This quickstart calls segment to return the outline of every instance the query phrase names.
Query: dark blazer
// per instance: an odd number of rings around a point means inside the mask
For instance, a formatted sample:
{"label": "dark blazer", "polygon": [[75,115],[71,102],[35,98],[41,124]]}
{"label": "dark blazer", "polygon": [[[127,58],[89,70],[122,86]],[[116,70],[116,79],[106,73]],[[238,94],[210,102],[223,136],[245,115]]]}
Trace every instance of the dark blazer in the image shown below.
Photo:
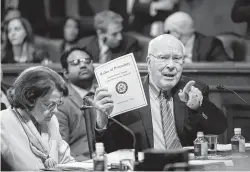
{"label": "dark blazer", "polygon": [[[139,44],[137,40],[129,35],[123,34],[123,38],[120,44],[121,45],[114,49],[112,49],[112,58],[110,59],[114,59],[120,56],[125,55],[129,53],[134,53],[136,60],[137,54],[140,50]],[[79,41],[78,45],[86,47],[87,51],[90,52],[93,57],[93,62],[99,62],[100,46],[99,48],[98,38],[97,36],[93,36],[89,38],[88,38],[87,42],[85,38],[84,38]]]}
{"label": "dark blazer", "polygon": [[[56,113],[57,118],[58,118],[60,129],[60,133],[63,139],[64,140],[69,144],[71,152],[71,156],[72,156],[77,160],[79,161],[89,159],[90,156],[89,153],[88,139],[86,129],[85,118],[84,114],[80,109],[80,108],[83,104],[83,100],[77,92],[70,86],[69,87],[69,96],[64,100],[64,104],[58,107],[58,113]],[[95,119],[96,118],[92,118],[92,124],[93,128],[92,133],[94,133]]]}
{"label": "dark blazer", "polygon": [[[180,100],[178,94],[179,90],[184,88],[184,87],[188,81],[193,80],[190,78],[182,76],[180,80],[176,86],[172,90],[174,105],[174,110],[175,122],[178,136],[179,136],[182,146],[188,146],[193,145],[193,142],[195,139],[198,131],[202,131],[206,134],[222,134],[227,127],[227,121],[225,115],[208,99],[209,90],[208,86],[200,82],[196,81],[194,86],[201,90],[203,94],[203,102],[201,107],[197,110],[193,110],[187,107],[185,103]],[[152,115],[151,113],[149,91],[148,77],[145,77],[143,83],[143,85],[147,100],[148,105],[139,109],[134,110],[121,115],[116,116],[115,118],[128,127],[134,132],[137,138],[137,147],[139,151],[149,148],[154,148],[153,135]],[[120,127],[110,121],[107,131],[103,134],[102,140],[105,144],[105,148],[107,152],[111,152],[119,149],[132,148],[132,138],[130,134],[129,134]]]}
{"label": "dark blazer", "polygon": [[196,32],[195,35],[195,39],[193,49],[192,55],[193,53],[192,60],[196,62],[205,61],[226,61],[230,59],[223,46],[222,42],[218,39],[214,37],[209,36],[205,36],[201,34]]}

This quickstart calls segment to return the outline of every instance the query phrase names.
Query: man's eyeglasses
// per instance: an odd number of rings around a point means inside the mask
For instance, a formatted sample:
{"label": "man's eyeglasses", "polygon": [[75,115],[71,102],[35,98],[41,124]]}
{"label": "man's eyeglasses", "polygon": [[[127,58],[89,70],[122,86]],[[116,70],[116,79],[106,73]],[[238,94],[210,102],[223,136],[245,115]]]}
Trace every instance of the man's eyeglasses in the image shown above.
{"label": "man's eyeglasses", "polygon": [[64,102],[61,100],[60,100],[56,102],[55,101],[43,102],[42,100],[42,102],[47,108],[47,109],[51,111],[57,107],[63,104]]}
{"label": "man's eyeglasses", "polygon": [[173,61],[175,63],[179,63],[179,64],[183,62],[184,56],[175,54],[171,55],[157,56],[152,55],[154,54],[148,54],[154,57],[159,63],[163,63],[163,64],[167,62],[165,61],[168,61],[171,57]]}
{"label": "man's eyeglasses", "polygon": [[85,59],[79,59],[73,60],[68,62],[70,65],[75,66],[79,65],[80,63],[89,64],[93,61],[92,60],[87,58]]}

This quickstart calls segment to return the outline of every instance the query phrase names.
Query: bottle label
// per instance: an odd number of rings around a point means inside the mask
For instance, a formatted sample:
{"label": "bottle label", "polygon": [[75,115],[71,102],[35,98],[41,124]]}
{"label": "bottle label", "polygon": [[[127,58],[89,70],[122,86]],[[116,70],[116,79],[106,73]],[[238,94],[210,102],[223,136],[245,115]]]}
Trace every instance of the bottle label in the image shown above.
{"label": "bottle label", "polygon": [[245,141],[246,140],[243,139],[239,140],[239,152],[245,152]]}
{"label": "bottle label", "polygon": [[207,142],[205,142],[198,144],[194,144],[194,155],[197,156],[207,156],[208,146]]}
{"label": "bottle label", "polygon": [[105,171],[105,161],[103,160],[94,160],[94,171]]}
{"label": "bottle label", "polygon": [[239,152],[239,141],[237,140],[233,141],[231,141],[232,147],[232,151],[237,152]]}

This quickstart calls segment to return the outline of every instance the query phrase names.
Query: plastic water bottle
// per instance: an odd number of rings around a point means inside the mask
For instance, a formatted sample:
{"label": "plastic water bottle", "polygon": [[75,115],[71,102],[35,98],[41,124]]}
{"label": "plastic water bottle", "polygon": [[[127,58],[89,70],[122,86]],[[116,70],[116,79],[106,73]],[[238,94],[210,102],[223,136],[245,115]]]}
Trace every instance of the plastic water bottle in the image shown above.
{"label": "plastic water bottle", "polygon": [[194,154],[196,158],[201,157],[206,157],[208,154],[208,143],[206,139],[205,140],[203,132],[198,132],[197,134],[197,138],[195,139],[193,143],[194,143]]}
{"label": "plastic water bottle", "polygon": [[241,152],[245,152],[245,139],[241,134],[241,128],[234,128],[234,134],[235,134],[231,139],[232,148],[232,152],[236,153]]}
{"label": "plastic water bottle", "polygon": [[107,171],[107,159],[106,152],[105,152],[103,143],[97,143],[95,145],[96,147],[96,151],[93,157],[94,167],[94,171]]}

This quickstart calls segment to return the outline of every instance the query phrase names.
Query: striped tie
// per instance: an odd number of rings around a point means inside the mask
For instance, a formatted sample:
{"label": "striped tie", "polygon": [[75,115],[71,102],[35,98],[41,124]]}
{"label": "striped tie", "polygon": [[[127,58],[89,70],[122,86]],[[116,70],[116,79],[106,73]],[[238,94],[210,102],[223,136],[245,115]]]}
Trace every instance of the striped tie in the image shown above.
{"label": "striped tie", "polygon": [[162,121],[163,135],[164,136],[165,144],[167,149],[177,149],[182,147],[176,131],[175,124],[174,116],[172,113],[172,111],[170,103],[170,97],[167,101],[163,93],[162,91],[160,98],[160,104]]}

